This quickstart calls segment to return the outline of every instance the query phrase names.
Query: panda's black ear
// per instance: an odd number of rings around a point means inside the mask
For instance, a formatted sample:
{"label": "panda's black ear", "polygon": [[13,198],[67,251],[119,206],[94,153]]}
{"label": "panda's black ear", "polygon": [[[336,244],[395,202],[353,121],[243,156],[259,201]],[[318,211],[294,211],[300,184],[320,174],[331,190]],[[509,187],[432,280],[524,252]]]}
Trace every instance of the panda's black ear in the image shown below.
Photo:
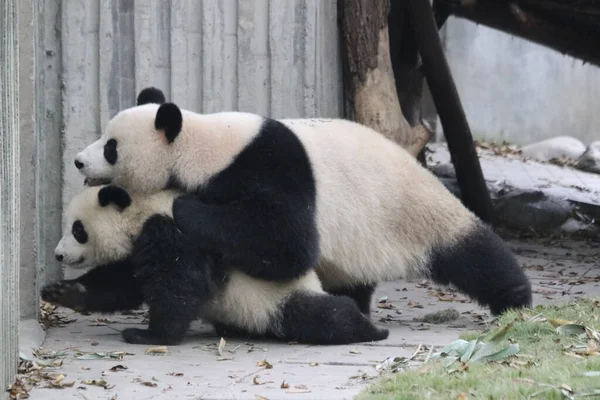
{"label": "panda's black ear", "polygon": [[155,87],[147,87],[142,90],[139,94],[136,102],[137,106],[143,105],[149,103],[162,104],[166,102],[165,94],[159,89]]}
{"label": "panda's black ear", "polygon": [[120,212],[127,208],[131,203],[131,198],[129,194],[122,188],[114,185],[110,185],[102,188],[98,193],[98,198],[100,206],[104,207],[110,204],[116,205]]}
{"label": "panda's black ear", "polygon": [[158,130],[164,130],[165,136],[169,144],[172,143],[181,131],[183,119],[181,111],[178,106],[173,103],[164,103],[159,108],[156,115],[155,124],[155,128]]}

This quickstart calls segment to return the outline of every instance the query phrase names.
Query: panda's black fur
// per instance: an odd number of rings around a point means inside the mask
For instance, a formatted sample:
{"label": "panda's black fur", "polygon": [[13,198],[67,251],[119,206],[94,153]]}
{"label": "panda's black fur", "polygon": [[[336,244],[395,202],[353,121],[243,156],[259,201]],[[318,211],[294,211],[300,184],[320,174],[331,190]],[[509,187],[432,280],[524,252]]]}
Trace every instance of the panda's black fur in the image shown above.
{"label": "panda's black fur", "polygon": [[[180,344],[193,320],[203,316],[201,311],[211,307],[210,301],[224,291],[230,281],[228,271],[218,262],[219,256],[200,250],[182,234],[168,215],[154,214],[145,220],[140,232],[135,238],[130,256],[94,268],[77,279],[61,281],[43,288],[41,296],[44,300],[82,312],[110,313],[138,308],[143,302],[149,305],[149,329],[128,328],[121,333],[126,342],[138,344]],[[280,340],[317,344],[339,344],[386,339],[389,331],[375,327],[362,313],[351,298],[328,295],[319,288],[313,292],[300,289],[291,291],[282,303],[277,303],[279,310],[272,318],[265,333],[257,335],[241,326],[231,326],[209,312],[210,318],[218,333],[222,335],[234,334],[249,337],[263,336]],[[97,197],[98,204],[103,208],[113,206],[121,213],[132,205],[132,199],[126,191],[119,187],[111,185],[99,189]],[[86,227],[84,218],[83,230],[94,231],[94,226]],[[245,280],[251,291],[253,279]],[[142,218],[135,210],[131,213],[137,218]],[[120,230],[118,226],[111,224],[110,229]],[[95,238],[99,232],[94,232]]]}
{"label": "panda's black fur", "polygon": [[[306,150],[292,131],[279,121],[266,118],[260,130],[260,134],[251,141],[243,151],[239,153],[228,167],[214,176],[194,193],[184,195],[176,200],[173,208],[178,227],[200,247],[222,254],[222,261],[225,265],[234,266],[255,277],[270,280],[294,279],[317,265],[319,254],[319,244],[315,213],[316,205],[316,184]],[[149,103],[163,104],[156,115],[155,128],[164,130],[169,144],[175,139],[182,129],[182,114],[178,107],[165,102],[164,93],[152,87],[143,90],[138,97],[138,105]],[[182,188],[176,176],[172,174],[168,188]]]}

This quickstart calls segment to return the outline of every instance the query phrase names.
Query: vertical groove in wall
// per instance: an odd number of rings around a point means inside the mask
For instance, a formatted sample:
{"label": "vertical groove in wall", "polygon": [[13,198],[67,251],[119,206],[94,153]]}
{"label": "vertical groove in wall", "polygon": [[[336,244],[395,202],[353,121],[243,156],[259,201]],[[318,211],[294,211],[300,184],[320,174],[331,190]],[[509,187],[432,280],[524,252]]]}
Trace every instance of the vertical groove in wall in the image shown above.
{"label": "vertical groove in wall", "polygon": [[306,44],[305,27],[306,4],[305,0],[288,1],[284,7],[277,1],[271,1],[269,9],[269,32],[271,99],[271,115],[276,118],[281,117],[299,117],[304,115],[304,85],[305,49]]}
{"label": "vertical groove in wall", "polygon": [[171,5],[169,0],[157,0],[154,17],[157,23],[155,34],[155,42],[154,53],[156,73],[156,83],[162,88],[167,98],[172,98],[171,87],[171,40],[170,36],[171,28]]}
{"label": "vertical groove in wall", "polygon": [[242,111],[253,112],[265,115],[271,115],[271,89],[269,51],[269,31],[270,19],[269,0],[238,0],[238,22],[237,35],[238,57],[237,63],[238,99],[238,109]]}
{"label": "vertical groove in wall", "polygon": [[20,257],[19,253],[20,239],[20,180],[19,176],[20,158],[18,95],[19,74],[18,45],[18,0],[4,0],[0,5],[0,76],[0,149],[0,218],[0,337],[0,397],[7,398],[7,393],[4,389],[13,381],[17,366],[18,346],[19,295],[18,286]]}
{"label": "vertical groove in wall", "polygon": [[223,30],[224,38],[223,42],[224,62],[225,66],[223,79],[224,107],[224,111],[230,111],[237,110],[238,106],[237,91],[238,82],[237,69],[237,14],[237,0],[224,0],[224,25]]}
{"label": "vertical groove in wall", "polygon": [[36,318],[38,310],[37,299],[33,294],[36,290],[37,273],[36,268],[37,257],[36,226],[36,215],[37,203],[35,187],[37,163],[35,121],[36,123],[35,104],[35,83],[37,79],[37,74],[35,62],[34,31],[36,27],[34,13],[34,2],[29,0],[21,0],[19,4],[19,12],[18,16],[19,24],[18,38],[19,42],[19,80],[20,148],[20,204],[18,209],[20,213],[20,231],[24,238],[29,239],[20,241],[20,279],[19,283],[20,295],[20,317],[25,319]]}
{"label": "vertical groove in wall", "polygon": [[[83,182],[83,177],[76,169],[73,164],[76,154],[98,138],[100,131],[99,86],[99,57],[100,53],[98,36],[99,30],[99,2],[91,1],[69,1],[62,3],[62,30],[61,34],[62,48],[62,76],[64,84],[63,93],[64,102],[62,107],[64,126],[63,159],[63,190],[62,201],[64,210],[70,201],[73,195],[81,190]],[[66,275],[73,271],[65,270]]]}
{"label": "vertical groove in wall", "polygon": [[42,284],[47,281],[55,281],[61,277],[60,265],[54,258],[54,248],[61,236],[61,185],[62,169],[61,138],[62,134],[61,111],[61,67],[60,16],[61,0],[45,0],[38,3],[39,7],[36,12],[38,19],[38,41],[36,45],[36,63],[38,67],[38,79],[36,91],[36,140],[38,167],[36,171],[36,194],[37,202],[36,219],[37,231],[36,241],[38,245],[37,256],[38,284]]}
{"label": "vertical groove in wall", "polygon": [[203,27],[202,36],[202,46],[203,50],[202,59],[202,71],[203,105],[202,112],[208,113],[221,111],[225,108],[226,93],[223,93],[224,83],[224,69],[230,67],[224,64],[224,4],[221,0],[217,2],[208,0],[202,2],[202,22]]}
{"label": "vertical groove in wall", "polygon": [[170,34],[171,60],[171,92],[172,96],[170,100],[185,108],[199,112],[203,106],[201,97],[202,89],[202,0],[171,0],[171,30]]}
{"label": "vertical groove in wall", "polygon": [[318,0],[305,0],[305,11],[303,25],[304,41],[305,43],[303,55],[304,66],[303,75],[303,116],[312,117],[316,116],[315,91],[317,67],[319,60],[319,44],[320,39],[317,35],[316,31],[318,24],[318,13],[319,5],[315,2]]}
{"label": "vertical groove in wall", "polygon": [[101,130],[103,132],[109,120],[121,110],[133,106],[135,102],[134,20],[133,11],[133,0],[113,0],[100,2],[99,29],[99,47],[101,56],[99,62],[99,84],[101,123]]}

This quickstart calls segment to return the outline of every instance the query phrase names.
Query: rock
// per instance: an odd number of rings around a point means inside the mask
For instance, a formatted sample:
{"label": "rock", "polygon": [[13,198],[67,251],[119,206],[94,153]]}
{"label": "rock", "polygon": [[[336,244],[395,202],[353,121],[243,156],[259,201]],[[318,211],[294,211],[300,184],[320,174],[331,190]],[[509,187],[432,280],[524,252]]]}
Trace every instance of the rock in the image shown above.
{"label": "rock", "polygon": [[590,225],[578,220],[574,218],[569,218],[560,228],[561,231],[568,233],[589,232],[593,231],[593,229]]}
{"label": "rock", "polygon": [[570,202],[557,197],[549,196],[540,191],[535,190],[527,191],[517,190],[498,198],[495,202],[495,206],[498,220],[509,228],[524,229],[531,228],[537,231],[550,231],[555,230],[562,226],[570,217],[573,207]]}
{"label": "rock", "polygon": [[547,162],[553,159],[567,159],[575,161],[586,151],[585,145],[579,140],[573,137],[565,136],[559,136],[524,146],[521,150],[523,156],[542,162]]}
{"label": "rock", "polygon": [[585,151],[577,161],[575,167],[583,171],[595,173],[600,174],[600,141],[596,141],[591,143]]}

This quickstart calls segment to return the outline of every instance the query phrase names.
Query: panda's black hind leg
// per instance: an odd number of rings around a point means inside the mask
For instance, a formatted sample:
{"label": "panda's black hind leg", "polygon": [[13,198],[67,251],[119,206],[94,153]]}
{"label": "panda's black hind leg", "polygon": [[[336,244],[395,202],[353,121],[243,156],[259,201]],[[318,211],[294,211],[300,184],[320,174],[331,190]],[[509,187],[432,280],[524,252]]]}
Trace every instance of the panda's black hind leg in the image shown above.
{"label": "panda's black hind leg", "polygon": [[431,265],[431,278],[437,283],[453,285],[483,306],[488,306],[492,314],[498,315],[509,309],[514,309],[524,307],[530,307],[532,303],[532,296],[531,283],[521,268],[511,251],[501,238],[489,227],[482,223],[478,223],[470,233],[452,246],[434,250]]}
{"label": "panda's black hind leg", "polygon": [[361,285],[356,285],[347,287],[332,289],[327,289],[328,293],[339,296],[346,296],[352,298],[356,303],[361,312],[365,315],[369,316],[371,311],[372,297],[376,287],[376,285],[368,285],[365,284]]}
{"label": "panda's black hind leg", "polygon": [[278,335],[280,339],[302,343],[324,345],[347,344],[361,342],[385,340],[388,336],[390,331],[375,326],[368,317],[361,313],[355,302],[349,297],[337,295],[302,293],[295,293],[290,297],[282,308],[280,325],[283,330],[283,335]]}

